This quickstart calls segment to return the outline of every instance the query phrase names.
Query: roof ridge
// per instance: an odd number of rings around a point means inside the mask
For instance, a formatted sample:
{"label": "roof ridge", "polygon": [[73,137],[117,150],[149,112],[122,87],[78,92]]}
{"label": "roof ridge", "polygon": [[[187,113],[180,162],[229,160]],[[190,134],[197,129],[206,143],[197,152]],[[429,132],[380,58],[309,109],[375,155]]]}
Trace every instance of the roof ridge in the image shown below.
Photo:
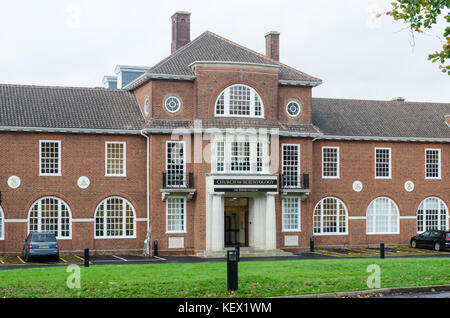
{"label": "roof ridge", "polygon": [[347,101],[357,101],[376,102],[383,102],[381,103],[389,102],[396,103],[394,102],[401,103],[408,103],[413,104],[411,103],[430,104],[437,104],[450,105],[450,102],[434,102],[414,101],[401,101],[383,100],[379,99],[379,100],[374,99],[370,99],[350,98],[340,98],[320,97],[312,97],[312,99],[333,100],[338,101],[336,100]]}
{"label": "roof ridge", "polygon": [[0,87],[7,87],[28,88],[40,88],[44,89],[48,88],[53,89],[61,89],[82,90],[97,90],[101,91],[128,92],[128,91],[120,89],[115,88],[93,87],[89,87],[81,86],[79,87],[73,86],[45,85],[23,84],[16,84],[0,83]]}

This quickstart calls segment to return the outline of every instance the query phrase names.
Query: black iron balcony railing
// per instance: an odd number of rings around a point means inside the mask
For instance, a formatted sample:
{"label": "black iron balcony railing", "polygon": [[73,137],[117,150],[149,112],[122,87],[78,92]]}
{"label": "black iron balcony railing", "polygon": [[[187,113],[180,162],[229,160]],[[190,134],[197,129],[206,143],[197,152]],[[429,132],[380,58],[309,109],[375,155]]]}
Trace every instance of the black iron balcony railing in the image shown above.
{"label": "black iron balcony railing", "polygon": [[280,174],[280,189],[309,189],[309,174],[291,175]]}
{"label": "black iron balcony railing", "polygon": [[194,187],[194,176],[192,172],[188,173],[187,175],[185,174],[169,174],[165,172],[163,172],[163,188],[167,189],[168,188],[182,188],[193,189]]}

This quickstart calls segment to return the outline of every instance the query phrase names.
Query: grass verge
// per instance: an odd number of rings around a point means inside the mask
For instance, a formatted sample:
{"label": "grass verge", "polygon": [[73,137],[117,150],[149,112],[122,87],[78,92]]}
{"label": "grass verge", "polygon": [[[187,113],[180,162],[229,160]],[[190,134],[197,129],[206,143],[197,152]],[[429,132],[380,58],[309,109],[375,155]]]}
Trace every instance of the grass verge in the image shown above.
{"label": "grass verge", "polygon": [[450,284],[450,258],[393,258],[389,259],[356,259],[269,261],[262,262],[256,261],[239,263],[239,292],[229,294],[226,290],[226,262],[200,263],[182,263],[135,265],[98,265],[87,268],[81,267],[81,289],[69,289],[66,284],[69,274],[66,267],[55,267],[9,270],[0,271],[0,297],[208,297],[266,297],[348,291],[367,290],[367,278],[371,273],[366,272],[368,265],[377,264],[381,269],[381,288]]}

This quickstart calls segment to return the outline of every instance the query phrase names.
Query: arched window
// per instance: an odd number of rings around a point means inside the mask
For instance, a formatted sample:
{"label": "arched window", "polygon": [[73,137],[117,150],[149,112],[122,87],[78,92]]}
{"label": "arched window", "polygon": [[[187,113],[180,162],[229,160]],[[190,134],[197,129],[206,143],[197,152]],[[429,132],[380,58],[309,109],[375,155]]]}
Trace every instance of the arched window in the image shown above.
{"label": "arched window", "polygon": [[264,109],[263,104],[259,95],[254,89],[246,85],[241,84],[237,84],[228,87],[220,93],[215,105],[215,116],[246,117],[251,117],[264,118]]}
{"label": "arched window", "polygon": [[347,234],[348,222],[347,215],[348,215],[346,206],[340,199],[333,197],[327,197],[318,202],[314,210],[313,219],[313,226],[314,234],[321,235],[334,235]]}
{"label": "arched window", "polygon": [[34,202],[29,211],[28,218],[28,232],[53,232],[57,239],[71,239],[71,213],[67,204],[62,200],[56,197],[43,197]]}
{"label": "arched window", "polygon": [[417,213],[417,232],[419,233],[430,230],[447,230],[448,226],[448,210],[443,200],[436,197],[428,197],[420,203]]}
{"label": "arched window", "polygon": [[0,240],[3,240],[4,238],[4,216],[2,208],[0,206]]}
{"label": "arched window", "polygon": [[130,202],[123,198],[119,197],[110,197],[105,199],[97,206],[95,214],[95,238],[135,238],[135,211]]}
{"label": "arched window", "polygon": [[367,234],[399,234],[399,210],[397,206],[393,200],[387,197],[378,197],[372,201],[369,205],[367,209],[366,218],[366,230]]}

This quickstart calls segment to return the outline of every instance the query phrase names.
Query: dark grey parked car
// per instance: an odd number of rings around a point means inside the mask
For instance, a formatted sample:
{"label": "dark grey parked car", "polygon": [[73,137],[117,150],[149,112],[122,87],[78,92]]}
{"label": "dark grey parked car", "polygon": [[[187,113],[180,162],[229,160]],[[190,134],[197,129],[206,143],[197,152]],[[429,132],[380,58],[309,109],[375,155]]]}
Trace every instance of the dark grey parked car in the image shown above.
{"label": "dark grey parked car", "polygon": [[412,237],[410,243],[412,248],[420,247],[429,248],[433,248],[437,251],[441,251],[441,250],[450,248],[450,232],[446,231],[435,230],[431,230],[423,233],[414,237]]}
{"label": "dark grey parked car", "polygon": [[24,260],[28,262],[31,257],[52,257],[55,261],[59,261],[59,247],[54,233],[50,232],[31,232],[28,236],[24,241],[25,244],[22,253]]}

